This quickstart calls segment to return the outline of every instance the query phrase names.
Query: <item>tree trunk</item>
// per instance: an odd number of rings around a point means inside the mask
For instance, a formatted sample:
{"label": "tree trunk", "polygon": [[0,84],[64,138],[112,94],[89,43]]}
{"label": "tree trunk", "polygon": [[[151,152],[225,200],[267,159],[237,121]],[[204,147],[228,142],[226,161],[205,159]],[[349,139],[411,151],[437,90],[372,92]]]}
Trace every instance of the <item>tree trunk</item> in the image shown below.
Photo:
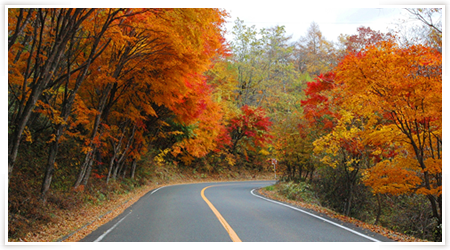
{"label": "tree trunk", "polygon": [[[54,143],[58,144],[61,136],[64,132],[65,125],[62,125],[67,123],[75,98],[76,94],[78,91],[87,74],[90,65],[96,56],[102,53],[104,49],[109,45],[109,40],[97,54],[97,46],[99,43],[101,35],[99,35],[92,46],[92,49],[88,59],[86,61],[86,66],[83,72],[77,77],[74,88],[70,91],[70,95],[66,97],[62,104],[62,110],[61,115],[63,119],[64,123],[59,124],[57,127],[56,135]],[[48,161],[46,174],[44,180],[43,186],[41,194],[41,200],[45,203],[46,198],[46,194],[50,185],[51,181],[57,153],[58,147],[50,147],[50,151]],[[66,92],[69,92],[70,73],[67,77]],[[103,32],[106,31],[106,27],[103,27]]]}
{"label": "tree trunk", "polygon": [[[114,100],[115,91],[111,92],[117,85],[117,83],[108,83],[106,87],[103,89],[102,93],[97,110],[98,112],[95,119],[91,137],[91,141],[89,147],[93,148],[93,142],[96,136],[101,123],[101,120],[105,110],[109,110],[113,104],[111,100]],[[88,156],[91,154],[94,154],[94,149],[88,152],[84,162],[80,169],[79,175],[77,180],[74,185],[74,188],[76,188],[80,185],[81,180],[85,180],[86,183],[89,176],[89,174],[86,178],[85,174],[87,173],[90,174],[90,171],[86,171],[90,165],[91,168],[93,158]],[[118,79],[121,73],[123,68],[126,64],[130,58],[130,51],[133,49],[129,46],[127,46],[120,57],[120,59],[112,76],[114,79]],[[108,98],[109,97],[110,101],[108,104]],[[109,113],[107,111],[104,113]]]}
{"label": "tree trunk", "polygon": [[[49,83],[54,76],[53,73],[60,63],[63,54],[66,48],[66,45],[72,36],[77,32],[78,28],[85,19],[93,13],[94,9],[92,9],[83,15],[83,9],[79,9],[72,13],[72,9],[60,14],[66,16],[66,22],[60,26],[59,35],[55,39],[52,48],[44,65],[35,65],[36,72],[32,74],[34,78],[34,83],[32,87],[30,95],[22,112],[18,116],[18,122],[13,125],[13,132],[11,138],[9,138],[8,153],[8,185],[17,156],[18,151],[23,132],[27,124],[31,114],[34,109],[39,98],[44,90],[48,87]],[[47,13],[42,13],[44,9],[39,9],[38,12],[40,19],[34,24],[44,26]],[[37,50],[39,55],[42,46],[42,42],[40,39]],[[40,38],[42,38],[42,28],[41,30]],[[36,33],[36,38],[39,37]]]}
{"label": "tree trunk", "polygon": [[348,172],[346,171],[348,187],[348,194],[346,206],[344,211],[346,216],[349,216],[352,205],[353,196],[354,194],[353,189],[354,191],[354,186],[356,185],[357,175],[359,171],[358,169],[357,169],[350,172]]}
{"label": "tree trunk", "polygon": [[85,179],[87,183],[87,178],[85,178],[85,174],[90,171],[86,171],[90,165],[91,166],[92,166],[93,156],[95,152],[95,146],[93,146],[93,142],[95,138],[97,135],[98,127],[99,129],[102,114],[105,107],[107,98],[112,88],[113,84],[108,84],[108,85],[104,90],[102,94],[102,97],[100,101],[98,109],[96,109],[100,112],[97,114],[95,119],[89,146],[92,150],[88,152],[87,153],[84,161],[80,169],[80,171],[77,180],[74,185],[75,189],[80,185],[83,179]]}
{"label": "tree trunk", "polygon": [[118,170],[119,170],[121,166],[120,161],[116,158],[117,160],[114,165],[115,165],[113,172],[113,174],[111,178],[114,180],[118,179],[117,178]]}
{"label": "tree trunk", "polygon": [[132,133],[129,139],[125,149],[121,156],[120,157],[117,161],[117,166],[114,172],[113,179],[116,179],[118,174],[120,173],[123,166],[125,162],[126,156],[131,145],[134,139],[135,130],[136,128],[136,124],[135,126],[134,124]]}
{"label": "tree trunk", "polygon": [[289,162],[286,162],[286,164],[288,175],[288,180],[291,180],[292,176],[291,164],[290,166]]}
{"label": "tree trunk", "polygon": [[353,184],[350,184],[349,188],[349,192],[346,206],[345,211],[344,211],[346,216],[349,216],[352,204],[353,194]]}
{"label": "tree trunk", "polygon": [[110,160],[109,167],[108,175],[106,181],[107,185],[108,184],[110,179],[111,179],[111,175],[113,168],[115,164],[114,163],[116,157],[116,153],[114,151],[113,155]]}
{"label": "tree trunk", "polygon": [[382,205],[381,204],[380,194],[377,193],[376,195],[377,199],[378,207],[376,217],[376,221],[375,219],[374,225],[377,225],[379,222],[379,217],[380,219]]}
{"label": "tree trunk", "polygon": [[132,166],[131,179],[133,179],[134,181],[135,175],[136,166],[137,164],[137,160],[135,159],[133,159]]}
{"label": "tree trunk", "polygon": [[[85,159],[82,166],[81,166],[79,174],[77,179],[74,185],[74,189],[77,189],[81,184],[87,173],[88,166],[92,164],[93,160],[93,158],[94,150],[88,152],[85,157]],[[92,145],[91,143],[90,145]]]}
{"label": "tree trunk", "polygon": [[124,162],[123,164],[124,166],[122,172],[122,179],[124,179],[126,175],[126,173],[128,169],[129,164]]}
{"label": "tree trunk", "polygon": [[61,131],[63,131],[59,128],[62,127],[61,123],[58,127],[56,136],[55,140],[51,143],[49,151],[48,161],[47,162],[47,166],[43,182],[42,181],[40,200],[44,205],[46,203],[47,195],[48,191],[49,191],[55,167],[56,162],[55,161],[59,146],[58,142],[61,135]]}
{"label": "tree trunk", "polygon": [[88,182],[92,169],[93,161],[93,159],[92,159],[89,164],[86,172],[83,179],[82,184],[82,185],[86,186]]}

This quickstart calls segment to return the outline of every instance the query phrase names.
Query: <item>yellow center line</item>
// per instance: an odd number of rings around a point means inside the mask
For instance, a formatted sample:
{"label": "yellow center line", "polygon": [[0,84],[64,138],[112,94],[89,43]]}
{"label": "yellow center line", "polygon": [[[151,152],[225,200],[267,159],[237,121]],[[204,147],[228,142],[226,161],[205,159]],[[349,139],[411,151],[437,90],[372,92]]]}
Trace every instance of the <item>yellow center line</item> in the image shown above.
{"label": "yellow center line", "polygon": [[214,186],[209,186],[202,189],[201,194],[202,197],[216,216],[225,229],[228,233],[230,237],[233,242],[242,242],[238,236],[235,232],[231,227],[221,215],[218,211],[213,205],[206,197],[204,194],[204,192],[207,188],[215,186],[219,186],[217,185],[212,185]]}

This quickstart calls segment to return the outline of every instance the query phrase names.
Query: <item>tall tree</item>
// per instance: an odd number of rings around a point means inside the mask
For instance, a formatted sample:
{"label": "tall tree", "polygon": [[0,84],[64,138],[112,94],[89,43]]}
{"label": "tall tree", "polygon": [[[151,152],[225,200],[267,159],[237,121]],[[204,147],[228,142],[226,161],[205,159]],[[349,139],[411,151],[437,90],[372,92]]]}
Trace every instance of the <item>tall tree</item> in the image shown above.
{"label": "tall tree", "polygon": [[256,106],[260,106],[271,112],[275,111],[273,105],[279,95],[285,93],[294,86],[298,84],[298,76],[291,58],[293,47],[289,42],[290,37],[286,35],[285,26],[278,26],[257,31],[255,27],[247,27],[242,20],[237,19],[233,31],[235,38],[231,44],[231,48],[233,55],[232,62],[237,72],[236,101],[238,108],[245,105]]}
{"label": "tall tree", "polygon": [[[97,15],[101,16],[98,21],[90,22],[92,26],[86,25],[84,27],[87,31],[87,36],[92,38],[92,44],[83,48],[89,52],[87,57],[85,60],[85,67],[74,76],[73,82],[71,82],[71,74],[67,73],[67,78],[65,82],[63,99],[60,105],[60,113],[54,128],[54,136],[50,145],[46,170],[41,190],[41,200],[45,203],[48,190],[49,190],[53,175],[55,166],[55,162],[58,151],[59,141],[66,128],[68,119],[72,109],[77,93],[85,79],[92,62],[94,60],[102,53],[109,44],[110,40],[102,40],[103,37],[108,28],[112,25],[114,21],[124,17],[121,15],[122,9],[110,9],[105,11],[105,13],[99,12]],[[69,51],[73,46],[69,43],[69,49],[67,53],[67,60],[69,63],[72,59],[73,54],[78,54],[78,51]],[[67,71],[70,72],[70,65]],[[73,83],[73,87],[69,86]]]}
{"label": "tall tree", "polygon": [[361,26],[356,29],[359,34],[343,36],[346,38],[342,41],[341,41],[345,50],[340,53],[344,56],[348,53],[358,53],[364,50],[367,46],[376,44],[382,41],[388,41],[394,39],[394,36],[390,33],[383,34],[379,31],[375,31],[368,27]]}
{"label": "tall tree", "polygon": [[[197,122],[204,111],[217,113],[215,106],[207,101],[212,93],[207,91],[201,95],[197,95],[202,90],[203,74],[210,67],[212,58],[221,56],[225,51],[222,26],[226,12],[218,9],[28,9],[10,9],[9,14],[9,117],[9,177],[12,171],[20,143],[24,134],[31,141],[30,130],[26,127],[31,115],[47,119],[53,132],[49,137],[49,151],[46,170],[41,190],[41,200],[45,202],[55,168],[58,148],[66,135],[85,141],[80,147],[86,156],[75,185],[76,189],[82,183],[86,184],[91,172],[94,158],[107,155],[109,150],[116,152],[117,164],[110,166],[112,177],[126,170],[122,166],[128,157],[139,158],[137,148],[145,149],[143,132],[156,121],[157,111],[167,109],[178,123],[193,124]],[[168,112],[157,112],[162,115]]]}
{"label": "tall tree", "polygon": [[[80,32],[80,28],[92,15],[96,11],[93,9],[8,9],[9,20],[8,29],[9,36],[8,43],[8,89],[9,93],[8,118],[8,177],[8,183],[13,170],[22,137],[31,115],[44,91],[61,82],[74,73],[86,68],[95,54],[89,57],[83,62],[72,65],[62,63],[65,51],[80,38],[75,36]],[[27,13],[25,20],[23,18],[23,13]],[[74,63],[73,59],[66,62]]]}
{"label": "tall tree", "polygon": [[333,43],[330,41],[326,40],[322,33],[318,24],[314,22],[312,22],[309,27],[305,36],[301,37],[296,44],[295,57],[296,63],[296,67],[300,72],[309,74],[312,76],[316,76],[322,73],[328,72],[337,63],[336,58],[336,52]]}
{"label": "tall tree", "polygon": [[248,150],[255,151],[259,148],[265,148],[270,141],[272,137],[269,133],[272,123],[266,115],[265,110],[260,107],[253,108],[246,105],[241,108],[241,114],[240,114],[230,120],[229,129],[231,140],[231,145],[229,149],[230,153],[234,154],[239,153],[246,155]]}
{"label": "tall tree", "polygon": [[[388,119],[388,123],[380,124],[373,136],[389,136],[398,135],[391,140],[401,146],[402,152],[392,162],[382,161],[374,167],[389,164],[392,170],[408,168],[410,174],[415,174],[421,181],[416,185],[409,185],[410,189],[404,189],[405,192],[413,192],[425,195],[429,200],[433,217],[440,223],[442,219],[442,102],[442,54],[437,50],[419,45],[402,48],[390,42],[384,42],[380,44],[367,47],[363,53],[348,55],[341,63],[337,69],[337,80],[342,83],[343,90],[347,97],[344,103],[347,107],[352,107],[362,115],[370,117],[374,114],[379,114]],[[395,182],[385,183],[384,187],[395,192],[395,185],[403,183],[400,179]],[[382,180],[390,175],[376,175]],[[383,172],[373,172],[374,174]],[[378,188],[374,190],[382,190]]]}

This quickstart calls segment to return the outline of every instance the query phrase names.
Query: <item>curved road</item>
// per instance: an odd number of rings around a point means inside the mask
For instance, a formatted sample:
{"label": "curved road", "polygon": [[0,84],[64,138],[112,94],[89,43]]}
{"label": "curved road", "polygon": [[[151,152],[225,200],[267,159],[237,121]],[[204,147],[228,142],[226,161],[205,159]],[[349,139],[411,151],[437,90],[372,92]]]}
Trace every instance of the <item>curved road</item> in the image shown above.
{"label": "curved road", "polygon": [[245,182],[206,183],[166,186],[148,193],[119,216],[90,234],[80,241],[129,242],[221,242],[233,241],[254,242],[359,242],[392,241],[384,237],[323,216],[317,213],[297,208],[259,196],[254,190],[261,187],[272,185],[275,181],[249,181]]}

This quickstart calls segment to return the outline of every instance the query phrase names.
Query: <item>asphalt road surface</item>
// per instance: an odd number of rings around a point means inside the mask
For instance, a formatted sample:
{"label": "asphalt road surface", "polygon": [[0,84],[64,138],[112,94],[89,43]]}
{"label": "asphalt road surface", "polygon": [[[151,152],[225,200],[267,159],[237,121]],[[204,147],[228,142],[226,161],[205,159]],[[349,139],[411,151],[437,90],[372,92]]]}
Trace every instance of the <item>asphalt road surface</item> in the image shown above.
{"label": "asphalt road surface", "polygon": [[387,238],[361,229],[314,212],[267,199],[258,195],[255,189],[274,184],[274,181],[248,181],[246,182],[206,183],[166,186],[149,192],[115,219],[100,227],[82,240],[86,242],[98,241],[107,242],[228,242],[232,241],[255,242],[359,242],[392,241]]}

